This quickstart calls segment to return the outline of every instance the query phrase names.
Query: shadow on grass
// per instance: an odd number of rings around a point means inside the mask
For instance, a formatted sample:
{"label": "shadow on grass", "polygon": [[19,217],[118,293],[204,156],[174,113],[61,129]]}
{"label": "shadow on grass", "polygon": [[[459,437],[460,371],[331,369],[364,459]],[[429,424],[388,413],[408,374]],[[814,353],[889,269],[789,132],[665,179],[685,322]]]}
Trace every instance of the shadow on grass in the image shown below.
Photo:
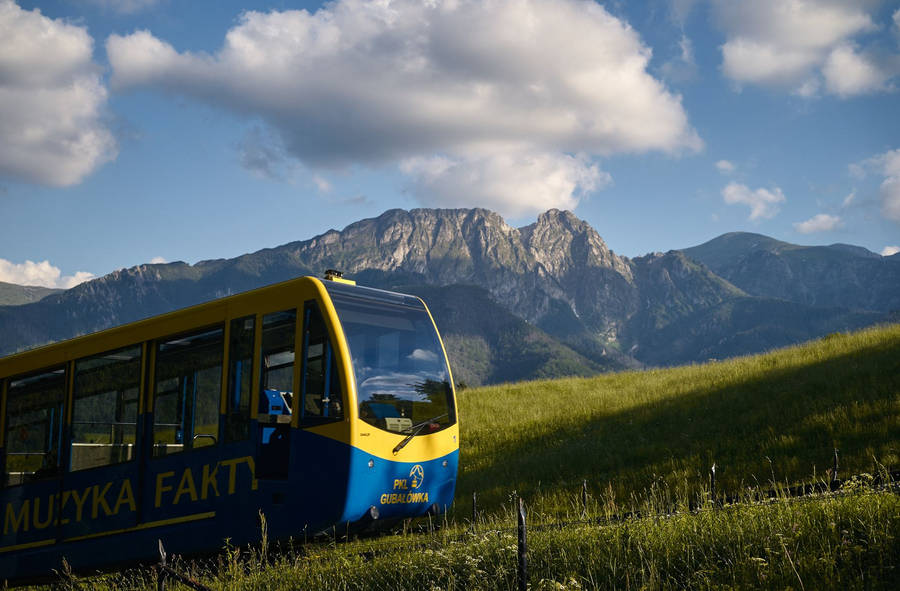
{"label": "shadow on grass", "polygon": [[[765,376],[722,388],[699,387],[683,395],[574,424],[531,434],[511,424],[507,438],[500,440],[471,470],[466,467],[465,435],[457,499],[468,499],[475,490],[485,508],[503,502],[513,490],[523,494],[580,489],[582,479],[587,479],[593,492],[612,487],[617,496],[640,492],[661,479],[671,486],[698,489],[708,484],[709,467],[716,462],[719,490],[728,494],[756,484],[768,486],[770,481],[793,482],[827,477],[835,447],[839,449],[841,474],[873,470],[874,457],[891,469],[900,466],[900,341],[892,339],[814,363],[779,367],[780,356],[765,356],[754,360],[767,370]],[[552,382],[548,387],[547,404],[553,404]],[[509,402],[515,404],[514,387]]]}

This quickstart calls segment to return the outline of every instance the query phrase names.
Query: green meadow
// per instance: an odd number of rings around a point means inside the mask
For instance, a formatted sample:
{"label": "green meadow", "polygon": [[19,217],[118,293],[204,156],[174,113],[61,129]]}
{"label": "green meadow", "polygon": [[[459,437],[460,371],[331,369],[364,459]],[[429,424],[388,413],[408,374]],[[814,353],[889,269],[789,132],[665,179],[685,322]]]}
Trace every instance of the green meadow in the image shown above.
{"label": "green meadow", "polygon": [[[461,463],[455,507],[436,521],[407,524],[393,535],[344,542],[335,540],[278,550],[267,544],[250,549],[225,548],[219,557],[178,566],[213,589],[516,589],[516,536],[513,503],[519,495],[527,502],[529,529],[529,589],[900,589],[900,496],[895,488],[875,490],[868,483],[900,467],[900,324],[848,334],[832,335],[816,342],[755,356],[691,366],[471,389],[460,391]],[[152,569],[77,580],[79,588],[157,588]],[[783,493],[788,485],[830,481],[834,449],[838,449],[839,477],[845,480],[840,492],[793,499]],[[718,506],[711,498],[710,467],[716,463],[716,492],[741,497],[738,502]],[[758,500],[760,491],[782,490],[774,499]],[[477,494],[479,515],[472,523],[472,492]],[[186,589],[170,581],[167,589]]]}
{"label": "green meadow", "polygon": [[708,484],[710,467],[715,463],[718,489],[735,493],[750,487],[824,479],[833,462],[834,448],[838,449],[838,476],[887,469],[900,469],[900,324],[843,335],[832,335],[816,342],[759,355],[699,365],[602,375],[597,377],[528,382],[462,391],[459,395],[461,426],[461,454],[457,506],[467,502],[474,490],[485,507],[496,506],[513,491],[557,499],[561,508],[586,479],[592,492],[612,490],[619,499],[662,484],[685,496]]}

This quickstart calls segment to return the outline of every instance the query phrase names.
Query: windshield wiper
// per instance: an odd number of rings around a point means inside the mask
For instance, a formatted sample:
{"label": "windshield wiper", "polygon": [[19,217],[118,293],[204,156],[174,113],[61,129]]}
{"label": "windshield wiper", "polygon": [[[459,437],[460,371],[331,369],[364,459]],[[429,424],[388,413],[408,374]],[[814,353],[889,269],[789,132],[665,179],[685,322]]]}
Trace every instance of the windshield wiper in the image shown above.
{"label": "windshield wiper", "polygon": [[393,450],[393,454],[397,454],[401,450],[427,425],[448,416],[449,412],[444,414],[431,418],[410,427],[408,428],[412,432],[403,439]]}

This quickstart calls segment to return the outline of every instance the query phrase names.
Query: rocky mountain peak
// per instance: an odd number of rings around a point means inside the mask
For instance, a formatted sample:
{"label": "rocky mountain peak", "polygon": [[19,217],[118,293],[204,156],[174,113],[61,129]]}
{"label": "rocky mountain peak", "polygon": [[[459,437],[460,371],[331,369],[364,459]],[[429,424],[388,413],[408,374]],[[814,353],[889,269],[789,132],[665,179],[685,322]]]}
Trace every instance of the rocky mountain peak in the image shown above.
{"label": "rocky mountain peak", "polygon": [[479,269],[503,266],[523,272],[527,267],[527,257],[521,244],[519,232],[504,221],[498,214],[482,209],[414,209],[409,211],[394,209],[379,216],[353,223],[339,232],[332,230],[310,240],[293,244],[294,256],[316,267],[331,265],[350,273],[375,270],[386,272],[402,272],[422,275],[430,281],[447,282],[461,278],[476,280]]}
{"label": "rocky mountain peak", "polygon": [[521,229],[522,238],[526,248],[536,261],[542,265],[549,274],[560,278],[574,268],[600,267],[611,269],[630,280],[632,276],[630,266],[627,259],[616,255],[607,246],[595,229],[586,222],[576,217],[572,212],[552,209],[540,215],[535,223]]}

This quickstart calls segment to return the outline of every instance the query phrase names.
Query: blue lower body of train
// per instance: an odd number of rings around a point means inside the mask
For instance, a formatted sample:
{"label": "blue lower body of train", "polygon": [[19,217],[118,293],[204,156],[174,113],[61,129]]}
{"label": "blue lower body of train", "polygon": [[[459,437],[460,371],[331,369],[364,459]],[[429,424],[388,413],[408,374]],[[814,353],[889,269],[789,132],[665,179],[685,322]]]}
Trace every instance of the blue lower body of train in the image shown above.
{"label": "blue lower body of train", "polygon": [[405,518],[444,512],[453,500],[458,463],[458,451],[424,462],[387,461],[343,443],[302,430],[293,430],[279,449],[269,449],[254,439],[66,474],[58,478],[0,490],[0,542],[0,580],[21,581],[53,577],[53,570],[61,570],[63,558],[78,573],[158,560],[158,542],[162,542],[168,554],[190,555],[215,552],[229,545],[258,543],[265,522],[268,539],[304,541],[329,530],[338,535]]}

